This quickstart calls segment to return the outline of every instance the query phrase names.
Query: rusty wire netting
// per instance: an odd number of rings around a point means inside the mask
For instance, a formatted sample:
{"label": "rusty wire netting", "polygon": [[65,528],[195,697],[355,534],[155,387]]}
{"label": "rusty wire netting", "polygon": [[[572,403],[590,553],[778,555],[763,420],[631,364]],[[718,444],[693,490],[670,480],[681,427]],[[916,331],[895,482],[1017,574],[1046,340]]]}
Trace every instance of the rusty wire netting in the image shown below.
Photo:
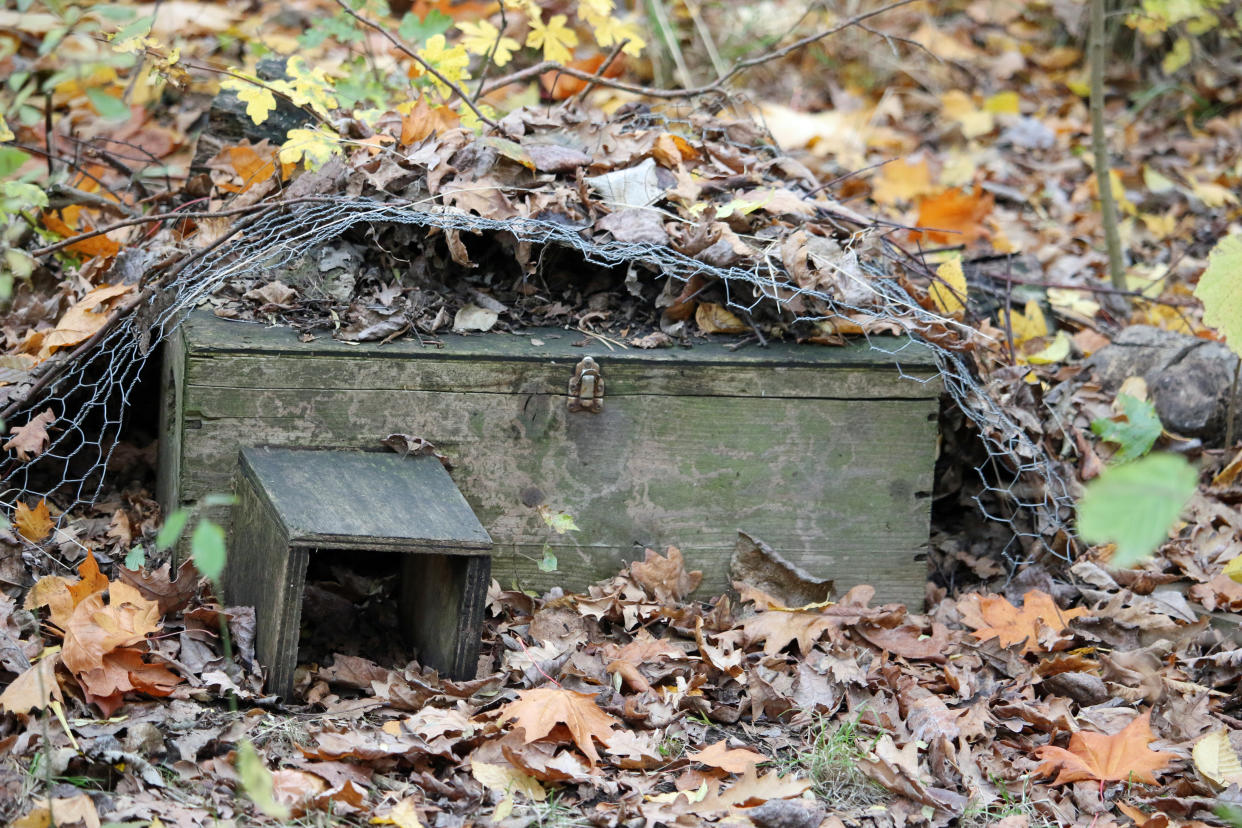
{"label": "rusty wire netting", "polygon": [[[987,455],[976,468],[986,490],[974,499],[986,515],[1012,529],[1004,554],[1016,565],[1033,549],[1051,550],[1054,536],[1067,531],[1073,500],[1056,464],[977,377],[971,360],[961,353],[920,336],[920,332],[958,324],[925,310],[878,262],[858,262],[858,267],[839,275],[851,281],[850,302],[824,290],[800,286],[774,257],[759,256],[751,267],[716,267],[660,245],[588,240],[580,227],[526,218],[500,220],[484,218],[430,204],[366,198],[336,197],[276,206],[255,215],[232,241],[192,261],[143,305],[108,332],[99,345],[25,400],[9,421],[20,425],[50,407],[57,420],[46,451],[27,462],[8,457],[0,503],[10,516],[18,500],[30,504],[45,496],[64,513],[98,498],[144,365],[192,309],[226,282],[274,273],[320,245],[364,225],[407,225],[427,230],[507,234],[536,246],[553,245],[576,251],[586,263],[606,268],[635,264],[684,282],[698,275],[722,284],[729,307],[749,313],[765,303],[774,304],[786,320],[817,321],[866,314],[923,341],[934,353],[947,394],[979,431]],[[903,354],[875,340],[868,341],[900,370]],[[846,248],[878,229],[874,226],[856,232]],[[809,306],[824,309],[811,316],[790,308]],[[925,380],[900,372],[912,382]]]}

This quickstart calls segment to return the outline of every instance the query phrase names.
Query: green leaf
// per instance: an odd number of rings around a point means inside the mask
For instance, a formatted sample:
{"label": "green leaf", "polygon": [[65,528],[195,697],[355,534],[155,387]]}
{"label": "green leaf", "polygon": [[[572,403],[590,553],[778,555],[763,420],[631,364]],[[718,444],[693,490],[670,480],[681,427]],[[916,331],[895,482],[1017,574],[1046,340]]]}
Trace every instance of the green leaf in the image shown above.
{"label": "green leaf", "polygon": [[1078,507],[1078,530],[1082,538],[1091,544],[1113,542],[1118,546],[1111,563],[1117,567],[1129,567],[1151,555],[1164,540],[1187,502],[1197,489],[1198,473],[1182,456],[1159,452],[1137,461],[1107,469],[1100,477],[1088,484]]}
{"label": "green leaf", "polygon": [[1195,294],[1204,305],[1203,323],[1215,328],[1224,336],[1229,347],[1237,354],[1242,355],[1242,234],[1235,233],[1221,239],[1212,250],[1207,267],[1200,278]]}
{"label": "green leaf", "polygon": [[1117,399],[1121,404],[1126,419],[1122,422],[1107,418],[1099,418],[1091,423],[1091,430],[1104,441],[1118,444],[1121,448],[1112,459],[1118,464],[1130,462],[1148,453],[1163,429],[1153,402],[1141,400],[1128,394],[1120,394]]}
{"label": "green leaf", "polygon": [[126,569],[133,571],[139,571],[145,564],[145,549],[140,545],[135,545],[126,556],[124,560],[124,565]]}
{"label": "green leaf", "polygon": [[236,766],[242,790],[261,812],[272,819],[285,820],[290,819],[290,811],[288,807],[276,801],[274,794],[274,781],[271,773],[258,755],[254,747],[249,740],[242,740],[238,745],[236,753]]}
{"label": "green leaf", "polygon": [[205,507],[210,507],[233,506],[238,502],[237,497],[231,494],[209,493],[202,499],[201,504]]}
{"label": "green leaf", "polygon": [[420,44],[434,35],[446,33],[453,24],[453,19],[434,8],[421,20],[412,13],[407,11],[398,28],[398,35],[407,42],[413,44]]}
{"label": "green leaf", "polygon": [[155,19],[153,15],[149,15],[135,19],[122,27],[116,32],[110,36],[110,39],[119,43],[134,37],[145,37],[150,34]]}
{"label": "green leaf", "polygon": [[120,99],[97,88],[93,88],[86,91],[87,96],[93,106],[100,116],[106,120],[115,121],[124,121],[129,119],[130,115],[129,107]]}
{"label": "green leaf", "polygon": [[572,531],[580,531],[572,516],[565,512],[553,513],[546,510],[542,515],[547,526],[558,534],[565,534]]}
{"label": "green leaf", "polygon": [[191,538],[191,553],[194,564],[199,573],[214,583],[218,583],[227,558],[224,529],[217,523],[208,519],[200,519]]}
{"label": "green leaf", "polygon": [[536,564],[539,570],[545,572],[555,572],[558,568],[558,560],[556,556],[550,548],[545,546],[542,559]]}
{"label": "green leaf", "polygon": [[170,548],[180,540],[190,514],[189,509],[179,508],[167,516],[155,540],[156,549],[162,552]]}
{"label": "green leaf", "polygon": [[[30,155],[13,147],[3,146],[0,150],[0,178],[7,178],[12,175],[32,157]],[[0,131],[6,128],[2,119],[0,119]],[[12,133],[9,133],[10,137],[4,140],[12,140]]]}

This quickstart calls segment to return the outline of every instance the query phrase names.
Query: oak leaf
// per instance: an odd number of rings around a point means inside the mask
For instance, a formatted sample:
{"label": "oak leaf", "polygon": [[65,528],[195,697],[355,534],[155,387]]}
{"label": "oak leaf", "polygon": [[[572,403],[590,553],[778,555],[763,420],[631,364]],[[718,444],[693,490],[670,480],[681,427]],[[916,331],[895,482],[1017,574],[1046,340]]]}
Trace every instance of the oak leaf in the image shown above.
{"label": "oak leaf", "polygon": [[700,585],[703,576],[701,571],[686,572],[682,555],[678,547],[670,546],[667,551],[667,557],[663,557],[650,548],[646,550],[644,561],[631,564],[630,571],[632,578],[659,602],[679,601],[692,592]]}
{"label": "oak leaf", "polygon": [[1165,768],[1176,757],[1173,753],[1152,751],[1146,746],[1156,739],[1150,728],[1150,709],[1133,720],[1121,731],[1113,735],[1080,731],[1071,736],[1068,749],[1051,746],[1043,746],[1036,750],[1036,757],[1044,760],[1036,772],[1044,776],[1060,771],[1052,784],[1057,785],[1079,781],[1132,781],[1148,784],[1157,784],[1154,773]]}
{"label": "oak leaf", "polygon": [[33,543],[41,542],[51,533],[54,525],[45,499],[41,499],[37,506],[32,509],[26,503],[19,501],[16,506],[13,523],[22,537]]}
{"label": "oak leaf", "polygon": [[19,460],[26,461],[38,456],[46,449],[50,439],[46,429],[56,420],[55,413],[49,408],[33,418],[24,425],[11,427],[10,432],[13,436],[3,444],[3,449],[15,451]]}
{"label": "oak leaf", "polygon": [[1085,608],[1061,610],[1048,594],[1038,590],[1026,592],[1020,611],[1001,596],[991,595],[969,596],[958,604],[965,623],[974,628],[974,635],[982,641],[997,637],[1001,646],[1006,647],[1023,642],[1023,654],[1045,651],[1038,641],[1041,625],[1059,633],[1065,629],[1068,621],[1088,613]]}
{"label": "oak leaf", "polygon": [[689,760],[724,770],[730,773],[742,773],[753,767],[757,763],[768,759],[764,755],[749,749],[731,749],[727,747],[727,738],[722,740],[688,756]]}
{"label": "oak leaf", "polygon": [[572,740],[593,764],[600,759],[593,742],[594,738],[607,745],[614,726],[621,725],[619,721],[599,708],[592,695],[558,688],[538,688],[520,692],[518,700],[510,703],[502,709],[502,720],[513,719],[518,727],[522,728],[527,744],[544,738],[562,724],[568,731]]}

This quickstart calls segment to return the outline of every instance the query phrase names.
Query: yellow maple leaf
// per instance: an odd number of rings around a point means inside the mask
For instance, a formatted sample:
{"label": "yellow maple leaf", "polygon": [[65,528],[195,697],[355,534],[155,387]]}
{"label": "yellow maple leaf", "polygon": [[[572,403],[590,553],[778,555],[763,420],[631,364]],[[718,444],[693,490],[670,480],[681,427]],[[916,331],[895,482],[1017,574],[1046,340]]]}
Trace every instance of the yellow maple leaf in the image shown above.
{"label": "yellow maple leaf", "polygon": [[611,16],[614,10],[614,4],[613,0],[580,0],[578,10],[578,14],[582,19],[586,20]]}
{"label": "yellow maple leaf", "polygon": [[458,42],[468,53],[484,56],[491,54],[493,62],[498,66],[505,66],[511,59],[514,51],[522,47],[515,39],[502,36],[498,28],[486,19],[475,22],[464,21],[455,25],[465,36]]}
{"label": "yellow maple leaf", "polygon": [[[457,83],[470,77],[467,71],[470,56],[460,43],[449,48],[444,34],[436,34],[427,40],[426,44],[420,52],[420,56],[446,78],[450,83]],[[426,73],[432,84],[442,95],[448,95],[451,90],[447,85],[433,75]]]}
{"label": "yellow maple leaf", "polygon": [[283,163],[295,164],[301,159],[308,170],[318,169],[334,155],[342,154],[339,136],[321,129],[310,129],[298,128],[289,130],[286,141],[279,149],[279,160]]}
{"label": "yellow maple leaf", "polygon": [[259,84],[257,80],[250,80],[242,76],[225,78],[220,84],[222,89],[235,91],[242,102],[246,104],[246,113],[256,125],[261,124],[265,121],[270,113],[276,106],[275,96],[271,90]]}
{"label": "yellow maple leaf", "polygon": [[938,281],[931,283],[929,293],[936,307],[945,315],[960,316],[964,310],[964,303],[967,293],[967,287],[960,256],[956,256],[937,267]]}
{"label": "yellow maple leaf", "polygon": [[592,30],[597,43],[601,48],[607,48],[619,43],[626,43],[621,51],[633,57],[640,57],[646,44],[637,25],[629,21],[621,21],[610,15],[597,16],[589,14],[586,19]]}
{"label": "yellow maple leaf", "polygon": [[978,137],[991,132],[995,125],[994,114],[989,111],[977,108],[972,99],[966,92],[959,90],[950,90],[941,97],[942,110],[945,115],[959,124],[963,136],[968,139]]}
{"label": "yellow maple leaf", "polygon": [[998,324],[1003,331],[1007,326],[1011,334],[1015,345],[1019,345],[1031,339],[1048,335],[1049,329],[1044,315],[1038,303],[1034,300],[1028,300],[1023,311],[1014,310],[1007,316],[1003,309],[998,312]]}
{"label": "yellow maple leaf", "polygon": [[526,45],[533,48],[542,49],[544,59],[564,64],[572,60],[572,48],[578,45],[578,35],[566,26],[567,16],[563,14],[553,15],[546,25],[542,22],[540,11],[536,10],[529,20],[531,31],[527,34]]}

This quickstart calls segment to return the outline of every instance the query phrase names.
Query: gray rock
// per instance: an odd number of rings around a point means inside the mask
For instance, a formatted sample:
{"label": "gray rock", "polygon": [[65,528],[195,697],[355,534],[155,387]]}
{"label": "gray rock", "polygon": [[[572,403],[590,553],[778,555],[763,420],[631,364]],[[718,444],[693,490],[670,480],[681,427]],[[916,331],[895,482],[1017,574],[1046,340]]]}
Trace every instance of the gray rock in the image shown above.
{"label": "gray rock", "polygon": [[[1088,372],[1096,377],[1105,391],[1114,392],[1128,376],[1140,376],[1146,381],[1150,396],[1167,431],[1186,437],[1201,439],[1206,446],[1222,446],[1225,437],[1229,396],[1238,359],[1225,344],[1148,326],[1133,326],[1126,329],[1110,344],[1093,355],[1085,364]],[[1234,435],[1242,434],[1242,393],[1234,403]]]}
{"label": "gray rock", "polygon": [[759,828],[815,828],[824,820],[825,812],[821,807],[809,807],[802,801],[775,799],[767,802],[746,812],[746,816]]}

